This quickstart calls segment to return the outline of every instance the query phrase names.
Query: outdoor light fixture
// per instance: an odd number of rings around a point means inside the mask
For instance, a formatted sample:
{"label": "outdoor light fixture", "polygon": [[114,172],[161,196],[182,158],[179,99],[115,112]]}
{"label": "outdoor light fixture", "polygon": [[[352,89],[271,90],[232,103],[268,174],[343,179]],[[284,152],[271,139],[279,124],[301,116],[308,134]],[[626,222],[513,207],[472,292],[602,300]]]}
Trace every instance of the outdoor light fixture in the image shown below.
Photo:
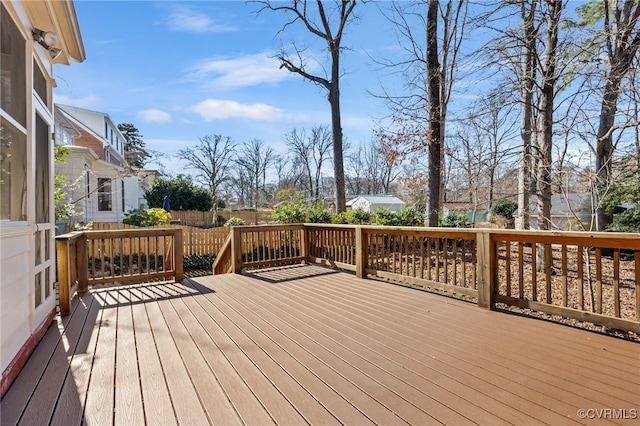
{"label": "outdoor light fixture", "polygon": [[58,43],[58,36],[54,32],[50,31],[45,31],[35,28],[32,31],[34,40],[38,42],[42,46],[49,51],[52,59],[54,60],[62,53],[62,49],[57,49],[52,47]]}

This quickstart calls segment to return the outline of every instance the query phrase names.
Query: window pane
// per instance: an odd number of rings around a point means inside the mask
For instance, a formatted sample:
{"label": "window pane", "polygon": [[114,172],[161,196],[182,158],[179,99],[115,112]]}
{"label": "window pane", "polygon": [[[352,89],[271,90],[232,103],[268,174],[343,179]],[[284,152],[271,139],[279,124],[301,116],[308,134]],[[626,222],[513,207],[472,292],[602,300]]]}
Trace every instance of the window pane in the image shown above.
{"label": "window pane", "polygon": [[40,68],[36,60],[34,58],[33,65],[34,73],[33,78],[33,82],[34,88],[36,92],[40,98],[47,106],[49,105],[48,101],[47,90],[47,83],[45,77]]}
{"label": "window pane", "polygon": [[98,178],[98,211],[112,211],[112,204],[111,183],[110,179],[106,178]]}
{"label": "window pane", "polygon": [[44,120],[38,115],[36,115],[36,149],[35,153],[36,169],[35,191],[36,199],[36,223],[46,223],[50,222],[49,212],[50,214],[50,175],[50,131],[48,126]]}
{"label": "window pane", "polygon": [[26,127],[26,75],[25,71],[26,67],[25,42],[13,21],[4,6],[5,5],[1,5],[0,18],[0,107],[5,111],[14,119],[23,126]]}
{"label": "window pane", "polygon": [[25,221],[26,219],[26,145],[26,136],[17,130],[6,121],[0,118],[0,197],[2,201],[0,204],[0,220],[19,221]]}
{"label": "window pane", "polygon": [[48,266],[45,270],[45,299],[49,297],[51,293],[52,288],[51,275],[50,270],[52,269]]}
{"label": "window pane", "polygon": [[35,307],[39,306],[42,302],[42,273],[40,272],[35,275],[34,288],[34,297]]}
{"label": "window pane", "polygon": [[42,235],[43,231],[38,231],[40,232],[35,232],[34,237],[34,265],[38,265],[42,263],[41,257],[42,251]]}

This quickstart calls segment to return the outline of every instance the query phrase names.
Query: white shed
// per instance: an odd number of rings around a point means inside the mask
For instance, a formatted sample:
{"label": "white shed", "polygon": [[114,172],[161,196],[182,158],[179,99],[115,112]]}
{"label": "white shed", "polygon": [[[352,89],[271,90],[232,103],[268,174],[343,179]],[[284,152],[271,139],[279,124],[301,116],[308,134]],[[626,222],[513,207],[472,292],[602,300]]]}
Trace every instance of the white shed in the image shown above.
{"label": "white shed", "polygon": [[351,200],[346,203],[347,208],[355,209],[359,208],[367,212],[374,213],[377,208],[385,208],[391,211],[396,212],[402,209],[407,204],[400,199],[391,195],[359,195],[359,196]]}

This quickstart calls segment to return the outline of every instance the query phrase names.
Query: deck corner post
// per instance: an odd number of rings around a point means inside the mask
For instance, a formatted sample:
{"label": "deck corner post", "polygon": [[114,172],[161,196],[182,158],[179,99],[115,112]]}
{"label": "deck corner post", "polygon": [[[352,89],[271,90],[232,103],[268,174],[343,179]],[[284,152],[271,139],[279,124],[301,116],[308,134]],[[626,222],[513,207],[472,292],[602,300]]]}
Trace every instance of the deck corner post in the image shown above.
{"label": "deck corner post", "polygon": [[174,255],[175,259],[174,263],[175,275],[175,282],[182,282],[184,278],[184,255],[183,236],[183,232],[182,228],[176,228],[173,235],[174,241]]}
{"label": "deck corner post", "polygon": [[60,315],[63,316],[69,315],[71,302],[70,264],[69,253],[69,240],[66,236],[61,238],[56,238],[56,256],[58,275],[58,287],[59,299]]}
{"label": "deck corner post", "polygon": [[232,259],[231,264],[232,273],[237,274],[241,273],[242,265],[241,235],[241,229],[237,226],[233,226],[231,232],[231,255]]}
{"label": "deck corner post", "polygon": [[364,228],[360,225],[355,226],[355,234],[356,254],[355,258],[356,264],[356,276],[359,278],[366,278],[366,267],[368,260],[368,246],[367,235],[364,231]]}
{"label": "deck corner post", "polygon": [[495,271],[496,265],[493,263],[497,261],[493,253],[490,235],[490,231],[483,230],[477,232],[477,277],[478,305],[479,307],[491,310],[494,308],[494,291],[493,272]]}

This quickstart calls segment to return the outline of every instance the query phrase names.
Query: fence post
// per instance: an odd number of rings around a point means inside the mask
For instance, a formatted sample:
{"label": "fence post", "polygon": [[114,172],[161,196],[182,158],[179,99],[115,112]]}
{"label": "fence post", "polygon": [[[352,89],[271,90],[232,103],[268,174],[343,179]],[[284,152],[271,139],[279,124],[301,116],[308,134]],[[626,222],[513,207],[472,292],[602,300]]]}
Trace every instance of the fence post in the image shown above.
{"label": "fence post", "polygon": [[478,306],[487,309],[493,309],[494,305],[494,276],[497,266],[495,263],[497,260],[494,252],[494,248],[491,242],[490,231],[477,231],[476,236],[477,264],[477,278]]}
{"label": "fence post", "polygon": [[241,229],[237,226],[231,226],[231,249],[232,273],[238,274],[241,273],[242,265],[241,235]]}
{"label": "fence post", "polygon": [[69,250],[69,240],[68,235],[56,238],[56,256],[58,276],[58,287],[60,312],[61,316],[69,315],[71,302],[71,286]]}

